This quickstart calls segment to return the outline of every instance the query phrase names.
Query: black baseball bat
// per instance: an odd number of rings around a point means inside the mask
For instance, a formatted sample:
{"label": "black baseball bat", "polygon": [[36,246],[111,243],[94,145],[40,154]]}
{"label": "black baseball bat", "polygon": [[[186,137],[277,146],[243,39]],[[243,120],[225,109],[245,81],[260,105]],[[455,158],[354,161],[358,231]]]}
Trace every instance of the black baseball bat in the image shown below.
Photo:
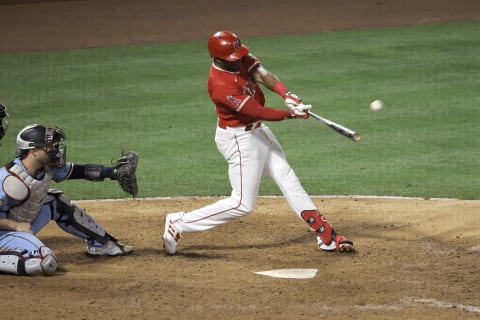
{"label": "black baseball bat", "polygon": [[351,139],[356,142],[360,141],[361,137],[360,134],[335,122],[320,116],[314,113],[315,112],[308,111],[308,114],[315,119],[318,120],[328,126],[332,129],[338,133],[342,134],[342,135]]}

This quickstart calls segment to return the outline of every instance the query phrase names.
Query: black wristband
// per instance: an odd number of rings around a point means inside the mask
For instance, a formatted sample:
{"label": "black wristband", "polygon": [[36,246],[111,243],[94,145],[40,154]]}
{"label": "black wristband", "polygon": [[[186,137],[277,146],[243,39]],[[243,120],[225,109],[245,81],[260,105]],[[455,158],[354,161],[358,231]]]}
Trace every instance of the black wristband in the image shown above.
{"label": "black wristband", "polygon": [[72,172],[69,179],[84,179],[92,181],[102,181],[106,178],[113,179],[114,174],[113,167],[105,166],[97,164],[74,164]]}

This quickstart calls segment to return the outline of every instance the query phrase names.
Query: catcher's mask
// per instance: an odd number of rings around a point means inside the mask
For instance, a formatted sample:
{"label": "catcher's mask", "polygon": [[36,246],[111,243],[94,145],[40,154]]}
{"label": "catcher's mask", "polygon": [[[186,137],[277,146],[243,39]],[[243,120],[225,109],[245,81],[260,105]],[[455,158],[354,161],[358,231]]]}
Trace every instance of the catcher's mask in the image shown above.
{"label": "catcher's mask", "polygon": [[49,158],[49,166],[63,167],[66,162],[66,145],[59,143],[67,138],[62,129],[58,128],[59,127],[48,128],[42,125],[34,124],[28,126],[21,130],[17,136],[17,145],[19,154],[23,154],[27,150],[40,147],[45,149]]}
{"label": "catcher's mask", "polygon": [[208,43],[208,49],[211,57],[217,58],[228,61],[236,61],[240,60],[249,53],[249,47],[241,43],[237,35],[231,32],[227,31],[219,31],[214,34],[209,38]]}
{"label": "catcher's mask", "polygon": [[8,120],[9,115],[7,111],[7,107],[0,103],[0,140],[3,138],[6,132],[8,127],[8,123],[7,118]]}

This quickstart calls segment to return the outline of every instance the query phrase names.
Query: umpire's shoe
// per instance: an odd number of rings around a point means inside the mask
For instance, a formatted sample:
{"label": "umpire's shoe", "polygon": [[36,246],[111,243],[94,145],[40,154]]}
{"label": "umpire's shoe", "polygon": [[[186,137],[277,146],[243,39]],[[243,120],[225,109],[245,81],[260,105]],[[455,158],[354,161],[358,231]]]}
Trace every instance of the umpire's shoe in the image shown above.
{"label": "umpire's shoe", "polygon": [[176,251],[177,244],[181,237],[181,233],[174,226],[174,221],[178,219],[180,213],[174,213],[170,214],[167,214],[165,221],[165,228],[163,238],[164,243],[164,247],[168,255],[175,255]]}
{"label": "umpire's shoe", "polygon": [[117,241],[110,240],[104,245],[99,247],[88,243],[85,251],[86,255],[91,256],[118,256],[127,255],[133,252],[133,247],[131,246],[125,245]]}

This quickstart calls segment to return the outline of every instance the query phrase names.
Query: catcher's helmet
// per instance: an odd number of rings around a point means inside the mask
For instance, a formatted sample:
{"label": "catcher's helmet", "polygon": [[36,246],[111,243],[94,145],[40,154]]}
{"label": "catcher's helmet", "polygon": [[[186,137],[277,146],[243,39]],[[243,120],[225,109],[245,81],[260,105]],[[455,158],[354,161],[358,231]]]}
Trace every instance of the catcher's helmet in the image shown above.
{"label": "catcher's helmet", "polygon": [[0,103],[0,140],[3,138],[6,132],[8,127],[8,123],[7,119],[9,116],[9,114],[7,112],[7,107]]}
{"label": "catcher's helmet", "polygon": [[208,49],[211,57],[215,57],[223,60],[230,61],[237,61],[241,59],[249,53],[249,47],[245,45],[241,44],[240,40],[237,35],[231,32],[227,31],[219,31],[214,34],[209,38],[208,45]]}
{"label": "catcher's helmet", "polygon": [[49,158],[49,165],[54,166],[63,166],[66,161],[66,146],[59,143],[67,138],[66,137],[62,129],[58,128],[59,127],[48,128],[42,125],[36,124],[32,124],[22,129],[17,136],[17,146],[21,155],[26,150],[33,149],[37,147],[42,147],[46,148]]}

